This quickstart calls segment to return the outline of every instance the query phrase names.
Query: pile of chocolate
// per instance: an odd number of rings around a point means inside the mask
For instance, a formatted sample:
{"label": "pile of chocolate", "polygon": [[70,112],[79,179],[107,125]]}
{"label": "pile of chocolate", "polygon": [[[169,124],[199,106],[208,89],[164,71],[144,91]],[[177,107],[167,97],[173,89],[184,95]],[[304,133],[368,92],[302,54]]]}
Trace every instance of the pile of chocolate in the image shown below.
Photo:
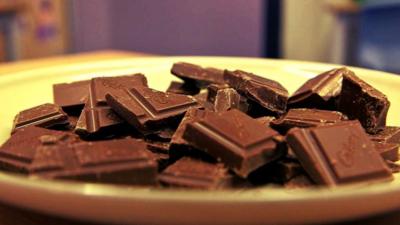
{"label": "pile of chocolate", "polygon": [[172,82],[166,93],[149,88],[144,74],[112,77],[101,77],[83,81],[53,85],[55,104],[44,104],[21,112],[15,117],[12,135],[0,148],[0,169],[48,179],[68,179],[94,182],[204,189],[251,187],[262,185],[276,184],[289,188],[316,185],[334,186],[347,183],[389,181],[393,179],[392,173],[398,171],[397,161],[400,138],[400,128],[386,126],[386,117],[390,104],[386,96],[359,78],[347,68],[338,68],[321,74],[307,81],[290,98],[287,90],[278,82],[239,70],[233,71],[207,68],[183,62],[172,65],[171,73],[180,78],[184,82]]}

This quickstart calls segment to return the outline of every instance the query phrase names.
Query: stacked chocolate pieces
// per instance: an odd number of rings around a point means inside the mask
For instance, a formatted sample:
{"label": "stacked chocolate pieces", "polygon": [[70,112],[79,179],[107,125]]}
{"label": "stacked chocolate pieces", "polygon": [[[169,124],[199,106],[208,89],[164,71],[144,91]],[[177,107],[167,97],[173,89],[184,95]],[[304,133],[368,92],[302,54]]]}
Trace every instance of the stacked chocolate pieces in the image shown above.
{"label": "stacked chocolate pieces", "polygon": [[22,111],[14,120],[14,127],[10,139],[0,147],[0,169],[48,179],[65,179],[85,181],[200,189],[239,188],[276,184],[289,188],[317,185],[334,186],[347,183],[366,183],[393,180],[391,168],[396,167],[400,137],[400,128],[386,126],[386,117],[390,104],[386,96],[345,68],[335,69],[321,74],[307,81],[290,98],[287,90],[278,82],[241,70],[229,71],[180,62],[173,65],[171,70],[182,82],[173,81],[165,93],[148,87],[146,77],[142,74],[112,77],[100,77],[89,80],[54,85],[54,104],[46,104]]}

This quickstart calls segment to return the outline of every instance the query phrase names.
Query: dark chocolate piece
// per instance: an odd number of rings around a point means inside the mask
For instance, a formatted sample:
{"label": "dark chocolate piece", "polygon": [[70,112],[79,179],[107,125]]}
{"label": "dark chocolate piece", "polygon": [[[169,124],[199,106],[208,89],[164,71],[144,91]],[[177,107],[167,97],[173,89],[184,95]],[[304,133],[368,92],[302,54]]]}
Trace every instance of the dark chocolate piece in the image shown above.
{"label": "dark chocolate piece", "polygon": [[349,73],[344,75],[343,79],[342,90],[338,100],[338,110],[347,115],[350,120],[358,119],[368,133],[375,134],[384,129],[386,122],[386,118],[390,103],[385,95],[359,78],[353,73]]}
{"label": "dark chocolate piece", "polygon": [[326,109],[335,110],[335,98],[340,94],[342,86],[342,82],[344,74],[353,73],[353,72],[344,67],[331,70],[318,75],[304,83],[288,100],[288,108],[311,108]]}
{"label": "dark chocolate piece", "polygon": [[314,184],[310,178],[306,175],[303,174],[296,176],[284,184],[284,187],[288,189],[289,189],[308,188],[314,185]]}
{"label": "dark chocolate piece", "polygon": [[247,112],[249,106],[246,98],[237,93],[235,89],[231,88],[230,88],[226,85],[220,85],[212,84],[208,86],[208,93],[207,100],[210,104],[210,107],[212,111],[220,112],[222,111],[226,111],[234,108],[244,112]]}
{"label": "dark chocolate piece", "polygon": [[249,175],[248,179],[255,185],[262,185],[271,182],[282,184],[297,176],[305,173],[305,172],[299,162],[297,161],[284,158],[284,159],[268,164],[258,169]]}
{"label": "dark chocolate piece", "polygon": [[57,142],[70,142],[74,140],[74,136],[66,132],[60,131],[50,130],[38,127],[32,126],[28,126],[30,127],[21,128],[16,131],[0,148],[0,168],[10,171],[18,172],[27,173],[28,168],[32,161],[37,148],[42,145]]}
{"label": "dark chocolate piece", "polygon": [[290,109],[286,114],[282,116],[278,119],[271,122],[271,127],[276,129],[283,133],[285,133],[290,129],[294,127],[301,127],[303,128],[320,126],[332,124],[346,120],[347,120],[347,117],[341,113],[336,111],[319,110],[315,109],[309,109],[304,108],[300,109]]}
{"label": "dark chocolate piece", "polygon": [[207,100],[208,92],[209,91],[206,91],[202,92],[198,94],[193,96],[200,105],[204,108],[209,108]]}
{"label": "dark chocolate piece", "polygon": [[218,164],[214,164],[187,157],[184,157],[165,169],[159,176],[158,179],[161,183],[169,187],[193,188],[194,189],[217,189],[231,186],[233,182],[232,183],[233,176],[229,174],[227,169],[223,167],[223,165],[219,163]]}
{"label": "dark chocolate piece", "polygon": [[111,92],[106,96],[108,104],[112,107],[114,111],[126,121],[145,134],[159,130],[167,125],[172,127],[178,125],[180,120],[188,109],[192,107],[199,107],[199,106],[195,99],[191,96],[160,92],[146,87],[140,87],[138,86],[133,88],[119,91]]}
{"label": "dark chocolate piece", "polygon": [[204,68],[197,65],[192,64],[183,62],[175,63],[174,62],[171,72],[173,74],[185,81],[186,83],[190,83],[195,84],[200,88],[206,87],[208,85],[213,83],[218,84],[224,84],[225,82],[223,76],[223,71],[215,68]]}
{"label": "dark chocolate piece", "polygon": [[256,120],[265,126],[269,127],[271,122],[276,119],[275,117],[271,116],[264,116],[262,117],[256,118]]}
{"label": "dark chocolate piece", "polygon": [[46,178],[71,179],[94,182],[103,182],[144,185],[155,184],[157,172],[157,165],[152,156],[148,151],[146,143],[142,141],[128,138],[130,139],[126,139],[92,142],[84,142],[76,144],[66,145],[48,145],[39,147],[36,152],[34,159],[30,167],[31,175]]}
{"label": "dark chocolate piece", "polygon": [[64,111],[70,115],[79,115],[84,106],[86,102],[87,97],[90,83],[90,80],[83,80],[85,81],[80,81],[69,83],[62,83],[53,85],[53,93],[54,103],[60,106]]}
{"label": "dark chocolate piece", "polygon": [[48,128],[59,125],[68,125],[68,117],[62,109],[57,105],[48,103],[41,105],[22,111],[16,115],[13,126],[12,133],[19,129],[30,126],[37,126],[41,127]]}
{"label": "dark chocolate piece", "polygon": [[280,157],[287,153],[281,152],[273,138],[278,133],[270,128],[264,126],[260,123],[238,110],[233,109],[228,111],[217,113],[207,113],[203,118],[187,124],[183,137],[186,141],[198,149],[204,151],[223,163],[241,177],[245,178],[250,173],[260,167]]}
{"label": "dark chocolate piece", "polygon": [[232,71],[225,70],[224,75],[225,82],[230,86],[235,89],[241,94],[245,95],[256,103],[270,111],[276,113],[281,114],[285,112],[287,103],[288,95],[288,91],[279,83],[275,81],[262,77],[258,76],[254,74],[238,70]]}
{"label": "dark chocolate piece", "polygon": [[388,126],[387,125],[384,129],[376,134],[372,135],[370,135],[370,139],[373,141],[389,143],[395,143],[400,144],[400,127]]}
{"label": "dark chocolate piece", "polygon": [[173,81],[172,81],[166,92],[171,93],[189,95],[195,95],[199,93],[200,92],[200,88],[192,84],[188,83],[184,83]]}
{"label": "dark chocolate piece", "polygon": [[393,161],[398,161],[399,159],[399,144],[392,143],[376,142],[375,141],[373,142],[376,150],[377,151],[379,152],[383,159]]}
{"label": "dark chocolate piece", "polygon": [[348,121],[331,125],[302,129],[296,128],[289,131],[287,137],[287,142],[296,155],[309,176],[318,184],[325,184],[329,186],[335,186],[339,184],[357,182],[372,182],[386,180],[392,180],[393,178],[388,168],[380,155],[375,149],[374,144],[371,142],[358,121]]}

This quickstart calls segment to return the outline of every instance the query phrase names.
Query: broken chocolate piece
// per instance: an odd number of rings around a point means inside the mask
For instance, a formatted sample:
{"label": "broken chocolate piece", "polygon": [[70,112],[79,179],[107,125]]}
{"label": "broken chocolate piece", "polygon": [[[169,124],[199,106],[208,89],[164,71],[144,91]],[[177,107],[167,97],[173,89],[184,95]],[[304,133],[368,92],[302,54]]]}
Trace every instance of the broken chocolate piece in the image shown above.
{"label": "broken chocolate piece", "polygon": [[265,126],[269,127],[271,122],[276,119],[274,118],[276,117],[270,116],[265,116],[257,118],[256,119],[256,120]]}
{"label": "broken chocolate piece", "polygon": [[104,182],[128,184],[148,185],[156,183],[157,165],[152,156],[146,149],[146,143],[142,141],[128,138],[130,139],[126,139],[92,142],[84,142],[70,145],[60,144],[41,146],[37,149],[34,159],[29,169],[32,176],[47,178],[71,179],[94,182]]}
{"label": "broken chocolate piece", "polygon": [[147,134],[161,129],[166,126],[176,126],[187,110],[192,107],[199,107],[199,106],[195,99],[191,96],[160,92],[146,87],[140,87],[138,86],[134,88],[111,92],[106,96],[108,103],[119,116],[144,134]]}
{"label": "broken chocolate piece", "polygon": [[159,176],[158,178],[161,183],[169,187],[193,188],[194,189],[215,189],[232,186],[232,182],[233,176],[229,174],[227,169],[223,167],[220,163],[216,164],[200,161],[200,160],[187,157],[184,157],[165,169]]}
{"label": "broken chocolate piece", "polygon": [[305,173],[302,167],[298,161],[284,158],[284,159],[270,163],[258,169],[249,175],[248,179],[255,185],[262,185],[271,182],[282,184],[299,175]]}
{"label": "broken chocolate piece", "polygon": [[329,186],[335,186],[339,184],[357,182],[371,182],[387,180],[392,180],[393,176],[379,153],[375,149],[374,144],[371,142],[358,121],[348,121],[331,125],[302,129],[296,128],[289,131],[287,137],[287,142],[296,154],[303,167],[316,184],[325,184]]}
{"label": "broken chocolate piece", "polygon": [[166,92],[171,93],[189,95],[195,95],[199,93],[201,89],[196,86],[191,84],[172,81]]}
{"label": "broken chocolate piece", "polygon": [[256,103],[270,111],[279,114],[285,113],[286,109],[287,102],[288,96],[288,91],[279,83],[275,81],[262,77],[258,76],[254,74],[238,70],[232,71],[225,70],[224,75],[225,82],[230,86]]}
{"label": "broken chocolate piece", "polygon": [[331,70],[323,73],[311,79],[306,82],[289,98],[288,103],[288,108],[311,108],[326,109],[335,110],[335,98],[340,94],[342,86],[342,82],[344,74],[349,74],[353,72],[344,67]]}
{"label": "broken chocolate piece", "polygon": [[60,106],[64,111],[70,115],[74,115],[75,116],[79,115],[85,104],[89,90],[90,80],[83,80],[85,81],[80,81],[69,83],[62,83],[53,85],[53,93],[54,103]]}
{"label": "broken chocolate piece", "polygon": [[247,112],[249,106],[246,98],[237,93],[235,89],[231,88],[230,88],[226,85],[220,85],[212,84],[208,86],[208,93],[207,100],[209,104],[209,108],[213,111],[219,112],[222,111],[226,111],[235,108],[241,110],[239,111]]}
{"label": "broken chocolate piece", "polygon": [[196,84],[200,88],[206,87],[208,85],[213,83],[218,84],[224,84],[225,82],[223,76],[223,71],[215,68],[204,68],[197,65],[192,64],[183,62],[175,63],[174,62],[171,72],[173,74],[185,81],[187,83]]}
{"label": "broken chocolate piece", "polygon": [[270,128],[266,127],[237,109],[233,109],[228,111],[217,113],[207,113],[203,118],[187,124],[183,137],[185,140],[196,148],[209,154],[232,170],[241,177],[245,178],[251,172],[264,165],[277,159],[287,152],[281,152],[273,138],[278,133]]}
{"label": "broken chocolate piece", "polygon": [[313,186],[314,184],[310,178],[306,175],[302,174],[297,176],[296,176],[288,181],[284,185],[285,188],[290,189],[307,188]]}
{"label": "broken chocolate piece", "polygon": [[384,129],[376,134],[375,134],[369,136],[372,141],[382,142],[389,143],[395,143],[400,144],[400,127],[388,126],[387,125]]}
{"label": "broken chocolate piece", "polygon": [[375,134],[384,129],[386,122],[386,118],[390,103],[385,95],[359,78],[353,73],[344,74],[342,88],[338,101],[338,110],[347,115],[350,120],[356,119],[359,120],[362,125],[368,133]]}
{"label": "broken chocolate piece", "polygon": [[62,109],[57,105],[49,103],[41,105],[22,111],[15,116],[12,133],[19,129],[30,126],[37,126],[47,128],[53,127],[59,125],[68,125],[68,117]]}
{"label": "broken chocolate piece", "polygon": [[373,142],[376,150],[377,151],[379,152],[383,159],[393,161],[398,161],[399,159],[399,144],[392,143],[376,142],[375,141]]}

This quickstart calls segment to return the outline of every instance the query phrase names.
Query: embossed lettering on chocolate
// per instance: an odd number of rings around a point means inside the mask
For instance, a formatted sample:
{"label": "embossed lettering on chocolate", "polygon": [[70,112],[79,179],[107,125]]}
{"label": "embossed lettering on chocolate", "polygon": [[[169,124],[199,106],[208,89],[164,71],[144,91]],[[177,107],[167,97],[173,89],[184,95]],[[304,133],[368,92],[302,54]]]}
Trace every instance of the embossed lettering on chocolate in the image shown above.
{"label": "embossed lettering on chocolate", "polygon": [[279,134],[276,131],[263,125],[237,109],[233,109],[228,111],[218,113],[214,112],[210,112],[200,119],[187,124],[183,137],[187,141],[195,147],[209,154],[228,167],[241,177],[245,178],[253,171],[262,166],[281,157],[286,152],[279,147],[278,149],[273,137]]}
{"label": "embossed lettering on chocolate", "polygon": [[347,121],[330,125],[311,128],[305,128],[301,129],[297,128],[290,130],[287,136],[287,141],[290,147],[295,153],[303,167],[317,184],[324,184],[330,186],[335,186],[340,184],[358,182],[373,182],[393,179],[391,172],[367,135],[358,121]]}

